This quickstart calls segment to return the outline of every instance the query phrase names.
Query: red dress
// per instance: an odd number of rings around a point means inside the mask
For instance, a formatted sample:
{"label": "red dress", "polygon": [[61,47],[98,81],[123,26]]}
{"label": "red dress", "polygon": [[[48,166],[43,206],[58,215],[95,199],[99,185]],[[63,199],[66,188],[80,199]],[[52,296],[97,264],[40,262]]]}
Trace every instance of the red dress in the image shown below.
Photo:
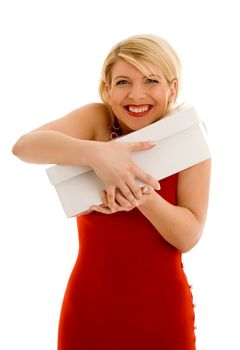
{"label": "red dress", "polygon": [[[121,212],[108,215],[95,212],[77,217],[80,247],[78,257],[67,287],[62,307],[59,327],[58,350],[195,350],[194,317],[191,291],[182,267],[181,253],[166,241],[162,237],[138,209],[134,209],[129,212]],[[176,204],[177,173],[161,181],[160,195],[172,204]]]}

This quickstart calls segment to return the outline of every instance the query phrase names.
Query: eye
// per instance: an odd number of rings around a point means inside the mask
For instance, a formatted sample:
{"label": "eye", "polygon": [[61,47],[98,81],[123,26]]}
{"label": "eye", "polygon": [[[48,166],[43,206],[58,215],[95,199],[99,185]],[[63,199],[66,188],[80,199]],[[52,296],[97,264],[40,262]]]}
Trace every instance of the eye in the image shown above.
{"label": "eye", "polygon": [[160,82],[158,80],[150,78],[148,78],[147,80],[146,78],[146,83],[149,84],[157,84]]}
{"label": "eye", "polygon": [[128,80],[125,80],[123,79],[118,81],[117,80],[116,85],[125,85],[129,83]]}

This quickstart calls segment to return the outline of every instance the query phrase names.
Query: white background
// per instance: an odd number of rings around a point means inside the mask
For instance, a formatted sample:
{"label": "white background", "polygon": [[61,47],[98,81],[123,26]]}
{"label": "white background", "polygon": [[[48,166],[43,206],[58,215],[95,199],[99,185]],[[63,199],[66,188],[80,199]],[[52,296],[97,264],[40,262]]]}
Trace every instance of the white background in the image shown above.
{"label": "white background", "polygon": [[98,83],[102,62],[111,47],[120,40],[134,34],[151,33],[165,37],[177,50],[182,61],[184,74],[182,100],[193,104],[207,125],[213,160],[212,183],[208,218],[203,237],[198,245],[190,252],[184,256],[185,268],[189,281],[194,286],[193,291],[196,308],[198,350],[240,349],[239,331],[240,293],[238,268],[240,264],[239,251],[239,161],[239,113],[238,106],[240,70],[238,1],[205,1],[183,0],[174,2],[169,0],[126,1],[22,0],[5,0],[0,3],[0,61],[0,115],[1,119],[0,136],[1,185],[0,300],[0,348],[4,350],[22,349],[27,350],[56,350],[58,320],[65,287],[76,257],[78,247],[76,223],[74,219],[66,219],[55,192],[48,181],[45,171],[46,166],[25,164],[11,155],[11,147],[20,135],[50,120],[60,117],[83,104],[99,100],[98,93]]}

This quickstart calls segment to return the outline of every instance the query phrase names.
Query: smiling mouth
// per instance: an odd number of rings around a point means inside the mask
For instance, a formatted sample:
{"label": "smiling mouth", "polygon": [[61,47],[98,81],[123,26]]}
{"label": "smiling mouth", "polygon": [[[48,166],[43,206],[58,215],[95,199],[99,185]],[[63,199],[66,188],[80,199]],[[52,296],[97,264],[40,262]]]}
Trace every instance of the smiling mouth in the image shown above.
{"label": "smiling mouth", "polygon": [[143,104],[145,105],[127,105],[124,107],[127,111],[130,116],[137,117],[143,117],[147,115],[153,107],[154,106],[147,104]]}

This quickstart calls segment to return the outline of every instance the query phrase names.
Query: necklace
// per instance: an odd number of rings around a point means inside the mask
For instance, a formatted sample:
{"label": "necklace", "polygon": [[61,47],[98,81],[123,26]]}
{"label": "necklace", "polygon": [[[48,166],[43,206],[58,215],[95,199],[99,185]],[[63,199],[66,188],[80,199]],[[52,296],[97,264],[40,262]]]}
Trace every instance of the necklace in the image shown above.
{"label": "necklace", "polygon": [[120,126],[116,117],[115,118],[113,124],[111,127],[111,132],[110,136],[111,140],[115,139],[121,136],[122,135],[122,131]]}

